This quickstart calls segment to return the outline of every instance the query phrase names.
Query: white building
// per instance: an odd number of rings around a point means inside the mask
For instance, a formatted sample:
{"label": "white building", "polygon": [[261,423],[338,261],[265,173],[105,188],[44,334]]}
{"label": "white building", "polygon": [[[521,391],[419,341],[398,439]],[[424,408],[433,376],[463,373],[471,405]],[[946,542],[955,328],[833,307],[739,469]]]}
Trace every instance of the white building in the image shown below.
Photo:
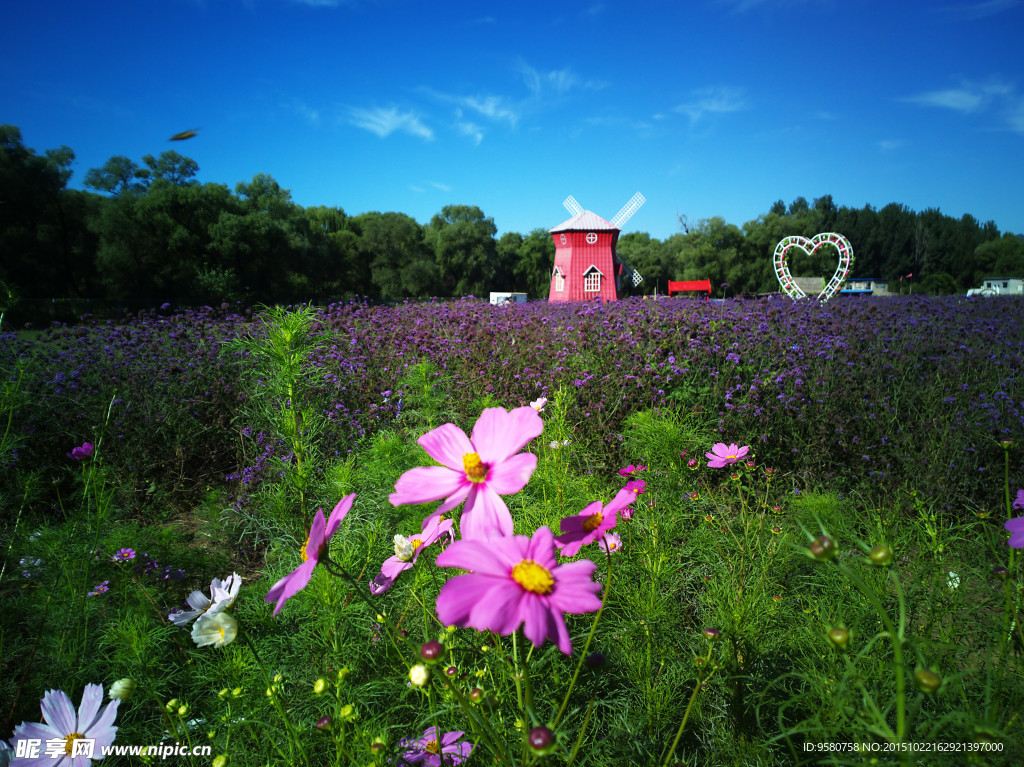
{"label": "white building", "polygon": [[967,295],[996,296],[1014,295],[1019,296],[1024,295],[1024,279],[1020,278],[997,277],[983,279],[981,287],[968,290]]}

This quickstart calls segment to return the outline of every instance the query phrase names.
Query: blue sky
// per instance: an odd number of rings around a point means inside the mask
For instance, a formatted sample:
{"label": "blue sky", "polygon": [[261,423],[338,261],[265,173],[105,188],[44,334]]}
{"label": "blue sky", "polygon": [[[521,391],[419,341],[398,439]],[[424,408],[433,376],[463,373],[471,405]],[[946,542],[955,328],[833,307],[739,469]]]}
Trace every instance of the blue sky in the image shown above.
{"label": "blue sky", "polygon": [[[624,227],[665,239],[679,231],[678,214],[693,222],[717,215],[739,226],[767,211],[773,201],[832,194],[837,205],[881,207],[891,202],[994,221],[1002,231],[1024,232],[1024,73],[1020,54],[1024,20],[1023,0],[906,0],[636,0],[632,2],[420,2],[412,0],[57,0],[37,3],[6,4],[0,60],[0,121],[20,126],[25,144],[39,151],[66,144],[76,152],[72,186],[114,154],[140,159],[172,148],[198,161],[201,181],[234,184],[268,172],[302,205],[338,205],[351,215],[374,210],[405,212],[424,224],[446,204],[477,204],[502,232],[552,227],[569,217],[561,203],[570,193],[585,207],[608,219],[638,190],[648,201]],[[200,133],[190,141],[168,143],[169,135],[197,127]]]}

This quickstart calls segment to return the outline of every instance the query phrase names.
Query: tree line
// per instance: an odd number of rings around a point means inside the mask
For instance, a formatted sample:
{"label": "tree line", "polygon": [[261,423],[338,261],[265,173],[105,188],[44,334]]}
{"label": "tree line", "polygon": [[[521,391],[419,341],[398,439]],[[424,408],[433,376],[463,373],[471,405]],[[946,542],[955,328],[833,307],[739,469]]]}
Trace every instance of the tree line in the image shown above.
{"label": "tree line", "polygon": [[[424,225],[399,212],[371,212],[349,217],[341,207],[301,207],[271,176],[261,173],[231,189],[223,184],[198,182],[198,163],[172,150],[141,157],[139,162],[119,155],[85,174],[82,191],[68,188],[74,152],[66,146],[39,154],[24,145],[18,127],[2,124],[0,133],[0,280],[27,298],[143,298],[198,303],[327,301],[356,295],[384,299],[485,295],[490,291],[517,290],[535,298],[547,296],[554,253],[552,237],[543,229],[497,236],[496,225],[475,205],[448,205]],[[967,215],[957,220],[932,209],[917,213],[895,202],[880,209],[837,207],[829,194],[810,202],[800,196],[789,205],[777,200],[764,215],[739,227],[716,216],[690,225],[681,217],[679,232],[663,242],[645,233],[622,234],[617,251],[645,277],[635,293],[664,292],[668,280],[709,278],[717,293],[748,294],[778,290],[771,257],[778,240],[787,235],[837,231],[852,241],[856,260],[853,276],[895,279],[913,273],[916,287],[934,293],[966,291],[986,275],[1024,276],[1024,239]],[[792,260],[794,275],[831,274],[835,267],[834,253]]]}

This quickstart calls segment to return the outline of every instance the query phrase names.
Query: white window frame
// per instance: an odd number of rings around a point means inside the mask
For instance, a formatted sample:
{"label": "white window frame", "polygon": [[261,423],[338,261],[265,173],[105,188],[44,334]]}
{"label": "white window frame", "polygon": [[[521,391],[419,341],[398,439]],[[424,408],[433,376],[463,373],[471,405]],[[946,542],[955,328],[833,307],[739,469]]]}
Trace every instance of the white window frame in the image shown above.
{"label": "white window frame", "polygon": [[601,289],[601,279],[603,275],[597,268],[592,266],[583,274],[584,284],[584,293],[599,293]]}
{"label": "white window frame", "polygon": [[556,267],[554,270],[554,280],[555,288],[556,292],[560,292],[564,291],[565,281],[564,276],[560,269]]}

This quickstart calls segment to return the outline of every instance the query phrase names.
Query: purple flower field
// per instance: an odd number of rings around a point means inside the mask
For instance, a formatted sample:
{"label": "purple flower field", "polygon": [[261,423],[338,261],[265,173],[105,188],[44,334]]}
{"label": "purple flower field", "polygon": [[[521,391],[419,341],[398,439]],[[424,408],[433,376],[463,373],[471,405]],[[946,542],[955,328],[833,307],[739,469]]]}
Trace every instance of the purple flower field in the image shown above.
{"label": "purple flower field", "polygon": [[[908,297],[864,300],[837,299],[825,305],[781,299],[713,304],[678,300],[494,307],[477,300],[376,306],[355,302],[326,306],[315,329],[323,340],[314,358],[323,373],[317,406],[329,420],[321,451],[344,456],[362,437],[394,424],[404,403],[400,380],[411,365],[428,360],[450,381],[451,406],[466,422],[475,416],[472,400],[491,394],[495,403],[511,409],[551,395],[561,385],[575,390],[574,444],[613,466],[633,459],[619,453],[624,419],[638,411],[667,407],[698,414],[728,442],[752,445],[759,461],[793,477],[794,485],[870,486],[885,491],[908,486],[939,497],[951,508],[977,508],[1000,501],[1003,440],[1024,440],[1024,302],[1011,298],[985,299]],[[13,460],[17,468],[43,468],[65,460],[67,446],[95,441],[110,409],[103,435],[106,464],[116,467],[126,487],[144,488],[152,482],[184,492],[258,477],[279,450],[242,418],[247,394],[239,382],[245,359],[225,352],[222,344],[258,326],[251,311],[236,313],[225,306],[173,315],[143,314],[129,322],[56,327],[37,337],[0,334],[0,372],[13,378],[18,359],[25,361],[21,405],[14,410],[13,428],[22,440]]]}

